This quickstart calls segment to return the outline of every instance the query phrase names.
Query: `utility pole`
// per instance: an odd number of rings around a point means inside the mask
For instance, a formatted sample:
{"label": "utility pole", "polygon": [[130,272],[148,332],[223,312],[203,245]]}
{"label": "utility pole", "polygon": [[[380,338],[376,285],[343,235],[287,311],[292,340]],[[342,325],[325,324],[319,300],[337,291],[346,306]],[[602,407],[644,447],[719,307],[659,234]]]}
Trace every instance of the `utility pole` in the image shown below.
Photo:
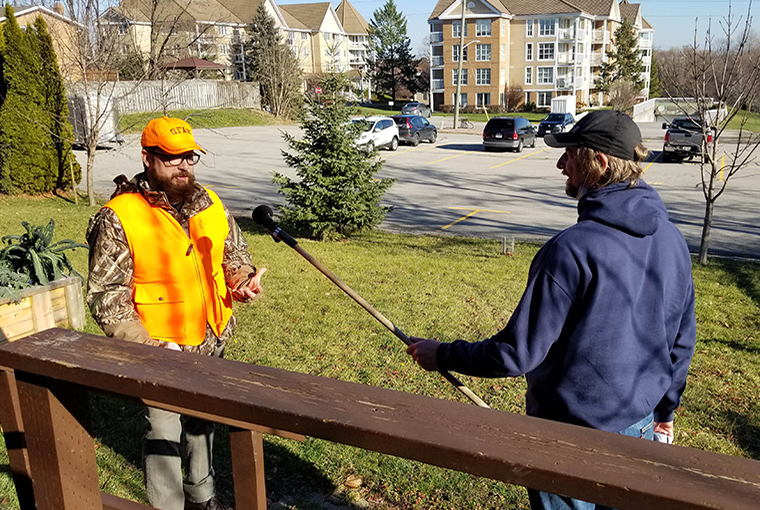
{"label": "utility pole", "polygon": [[454,129],[458,127],[462,76],[462,64],[464,49],[464,36],[466,24],[465,18],[466,0],[462,0],[462,7],[460,31],[460,39],[458,63],[458,69],[454,110]]}

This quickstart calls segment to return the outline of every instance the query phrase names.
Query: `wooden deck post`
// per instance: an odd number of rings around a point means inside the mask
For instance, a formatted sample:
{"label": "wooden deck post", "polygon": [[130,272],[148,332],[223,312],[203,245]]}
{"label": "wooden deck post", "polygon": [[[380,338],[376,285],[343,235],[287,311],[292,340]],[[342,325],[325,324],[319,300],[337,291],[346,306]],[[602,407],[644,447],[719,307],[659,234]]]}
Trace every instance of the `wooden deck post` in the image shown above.
{"label": "wooden deck post", "polygon": [[34,494],[38,510],[102,510],[103,504],[98,478],[94,442],[85,425],[89,419],[88,399],[86,390],[76,385],[16,371],[19,400],[25,427],[28,456],[33,479]]}
{"label": "wooden deck post", "polygon": [[32,510],[36,508],[35,503],[24,432],[15,377],[13,369],[0,368],[0,422],[2,426],[5,443],[9,458],[10,467],[21,510]]}
{"label": "wooden deck post", "polygon": [[234,427],[230,427],[230,444],[234,485],[235,505],[236,510],[267,510],[266,499],[263,442],[263,435],[259,432]]}

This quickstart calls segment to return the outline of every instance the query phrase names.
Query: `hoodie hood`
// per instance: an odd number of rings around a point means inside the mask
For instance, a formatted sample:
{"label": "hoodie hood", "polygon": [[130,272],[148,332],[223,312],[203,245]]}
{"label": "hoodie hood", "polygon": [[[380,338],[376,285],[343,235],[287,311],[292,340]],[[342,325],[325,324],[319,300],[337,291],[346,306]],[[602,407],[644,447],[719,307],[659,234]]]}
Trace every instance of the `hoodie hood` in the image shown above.
{"label": "hoodie hood", "polygon": [[617,183],[586,193],[580,200],[578,204],[578,221],[591,220],[615,228],[633,236],[642,237],[653,235],[664,221],[668,221],[668,215],[663,203],[656,191],[642,180],[636,185],[631,187],[626,183]]}

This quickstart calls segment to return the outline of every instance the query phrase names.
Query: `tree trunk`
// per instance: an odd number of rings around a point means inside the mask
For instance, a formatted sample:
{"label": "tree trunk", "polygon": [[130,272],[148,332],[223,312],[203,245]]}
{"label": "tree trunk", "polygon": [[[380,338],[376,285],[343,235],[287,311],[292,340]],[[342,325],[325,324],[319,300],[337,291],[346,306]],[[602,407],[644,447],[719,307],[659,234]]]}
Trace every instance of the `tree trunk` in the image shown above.
{"label": "tree trunk", "polygon": [[97,145],[97,141],[94,142],[90,139],[86,151],[87,156],[86,169],[87,188],[88,198],[88,205],[93,208],[96,204],[94,189],[94,165]]}
{"label": "tree trunk", "polygon": [[708,252],[711,226],[714,204],[711,197],[706,201],[705,216],[704,214],[703,226],[700,244],[700,248],[698,261],[700,265],[707,265],[708,259]]}

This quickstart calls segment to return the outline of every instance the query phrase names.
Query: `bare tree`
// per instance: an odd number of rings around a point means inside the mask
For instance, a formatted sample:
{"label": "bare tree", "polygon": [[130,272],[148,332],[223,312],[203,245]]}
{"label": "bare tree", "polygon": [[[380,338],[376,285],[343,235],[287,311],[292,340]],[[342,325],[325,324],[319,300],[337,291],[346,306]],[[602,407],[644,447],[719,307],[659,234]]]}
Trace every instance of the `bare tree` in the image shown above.
{"label": "bare tree", "polygon": [[[705,201],[705,209],[698,262],[703,265],[707,263],[711,227],[716,200],[724,193],[732,177],[755,160],[755,155],[760,143],[760,135],[750,132],[746,127],[751,111],[757,107],[758,97],[756,93],[760,84],[760,54],[751,47],[752,35],[751,0],[745,16],[734,16],[730,1],[727,15],[718,22],[718,38],[713,30],[712,19],[709,23],[703,40],[700,44],[698,23],[693,44],[681,49],[681,66],[669,65],[660,70],[667,76],[665,92],[681,110],[683,114],[690,117],[702,126],[701,184]],[[691,111],[676,97],[688,97],[695,98],[693,109],[697,112]]]}
{"label": "bare tree", "polygon": [[266,73],[262,73],[259,77],[262,88],[267,89],[272,114],[278,117],[290,118],[301,108],[303,79],[297,57],[285,44],[280,43],[269,47],[262,49],[260,56],[262,66],[270,71]]}
{"label": "bare tree", "polygon": [[[115,83],[118,78],[118,72],[129,60],[133,91],[144,79],[164,78],[163,65],[170,59],[178,59],[198,52],[197,43],[214,25],[213,21],[200,25],[186,12],[191,0],[171,2],[163,0],[124,0],[118,10],[111,9],[114,2],[107,0],[66,0],[67,14],[77,25],[76,35],[61,49],[65,54],[64,60],[72,64],[69,70],[70,91],[82,100],[86,113],[78,142],[86,152],[86,181],[89,206],[96,206],[93,169],[98,146],[102,143],[102,135],[114,119],[111,112],[117,99]],[[142,56],[139,49],[144,45],[128,30],[130,19],[136,19],[137,10],[150,21],[145,36],[149,42],[147,55]],[[161,97],[169,97],[168,91],[177,84],[167,83]],[[164,112],[170,107],[165,101]]]}
{"label": "bare tree", "polygon": [[620,79],[611,83],[609,87],[609,103],[612,109],[622,111],[630,114],[631,113],[636,102],[639,90],[633,82],[625,79]]}
{"label": "bare tree", "polygon": [[511,112],[517,111],[524,98],[524,91],[522,86],[518,82],[513,82],[505,86],[504,94],[505,98],[505,107],[506,111]]}

